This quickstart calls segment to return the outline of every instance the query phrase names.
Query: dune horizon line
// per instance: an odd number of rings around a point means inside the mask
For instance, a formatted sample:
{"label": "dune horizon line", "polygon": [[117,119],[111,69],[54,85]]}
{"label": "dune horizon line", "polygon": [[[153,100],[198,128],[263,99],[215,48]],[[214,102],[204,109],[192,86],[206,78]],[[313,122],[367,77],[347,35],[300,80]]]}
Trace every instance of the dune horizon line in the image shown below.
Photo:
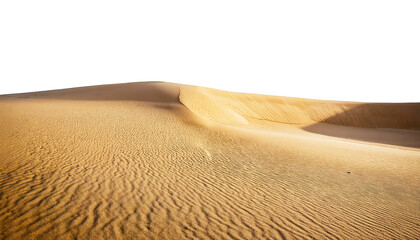
{"label": "dune horizon line", "polygon": [[232,92],[197,86],[172,83],[161,81],[147,81],[98,85],[32,92],[0,95],[0,99],[13,98],[57,99],[80,100],[131,100],[155,102],[178,102],[182,104],[195,114],[209,120],[224,124],[232,124],[247,125],[249,118],[288,124],[311,124],[320,122],[336,125],[373,128],[420,129],[420,103],[416,102],[400,103],[378,103],[345,101],[321,100],[247,93]]}
{"label": "dune horizon line", "polygon": [[6,96],[22,94],[26,94],[44,92],[57,91],[71,89],[78,89],[87,87],[104,86],[112,86],[126,84],[139,84],[146,83],[144,84],[153,83],[174,84],[182,86],[198,87],[210,89],[227,92],[246,94],[255,95],[269,96],[274,97],[281,97],[298,99],[309,100],[314,100],[335,102],[358,103],[362,103],[369,104],[373,103],[375,104],[379,103],[380,104],[415,104],[420,103],[420,101],[378,101],[356,100],[334,99],[313,98],[313,97],[298,96],[286,95],[270,94],[258,92],[239,91],[222,89],[222,88],[202,86],[198,85],[188,84],[172,81],[158,80],[153,80],[147,81],[140,81],[118,82],[113,83],[93,84],[77,86],[72,86],[55,88],[43,89],[39,89],[27,91],[20,92],[20,91],[0,93],[0,96]]}

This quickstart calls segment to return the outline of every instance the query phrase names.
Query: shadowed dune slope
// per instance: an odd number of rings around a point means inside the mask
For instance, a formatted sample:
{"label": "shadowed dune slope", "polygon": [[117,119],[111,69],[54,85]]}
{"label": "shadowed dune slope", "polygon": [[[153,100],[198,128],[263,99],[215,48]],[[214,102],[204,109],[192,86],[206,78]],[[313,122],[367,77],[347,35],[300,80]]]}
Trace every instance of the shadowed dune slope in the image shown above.
{"label": "shadowed dune slope", "polygon": [[14,98],[23,99],[27,98],[30,99],[51,99],[72,100],[121,101],[140,101],[166,103],[178,103],[179,86],[175,84],[159,82],[140,82],[136,83],[115,84],[94,86],[65,89],[26,93],[16,94],[12,94],[0,96],[0,99],[16,99]]}
{"label": "shadowed dune slope", "polygon": [[227,92],[208,88],[188,86],[181,87],[180,99],[182,103],[195,113],[209,119],[222,123],[233,124],[247,124],[246,118],[251,118],[289,124],[310,124],[320,122],[339,125],[362,127],[420,129],[420,103],[360,103],[314,100],[293,98],[240,93]]}
{"label": "shadowed dune slope", "polygon": [[[415,142],[419,139],[419,131],[411,129],[392,129],[382,133],[377,129],[358,128],[349,126],[411,128],[418,128],[418,104],[367,104],[323,101],[234,93],[177,84],[152,82],[109,85],[0,96],[0,239],[418,239],[420,235],[420,150]],[[371,139],[391,138],[394,146],[355,140],[367,136]],[[310,124],[314,131],[329,132],[325,135],[308,132],[302,124]],[[351,136],[354,140],[344,139],[339,136]]]}

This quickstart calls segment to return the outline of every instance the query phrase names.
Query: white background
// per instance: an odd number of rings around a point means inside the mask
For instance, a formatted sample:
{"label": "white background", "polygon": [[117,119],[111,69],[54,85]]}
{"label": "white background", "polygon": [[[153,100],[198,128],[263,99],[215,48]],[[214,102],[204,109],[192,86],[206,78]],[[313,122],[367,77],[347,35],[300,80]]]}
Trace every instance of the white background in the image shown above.
{"label": "white background", "polygon": [[420,81],[420,1],[385,1],[356,0],[348,1],[243,1],[121,1],[35,1],[1,0],[0,5],[0,94],[135,81],[166,81],[211,87],[226,90],[321,99],[398,102],[407,101],[420,101],[420,91],[417,85]]}

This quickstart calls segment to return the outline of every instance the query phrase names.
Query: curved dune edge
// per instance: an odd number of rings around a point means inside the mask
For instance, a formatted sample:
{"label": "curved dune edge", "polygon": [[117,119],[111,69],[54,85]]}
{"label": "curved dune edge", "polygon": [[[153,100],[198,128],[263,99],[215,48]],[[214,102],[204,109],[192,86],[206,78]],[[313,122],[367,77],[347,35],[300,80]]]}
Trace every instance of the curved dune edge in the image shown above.
{"label": "curved dune edge", "polygon": [[206,119],[222,123],[228,124],[232,124],[247,125],[248,121],[240,114],[221,101],[219,101],[211,95],[207,93],[205,89],[200,87],[187,86],[183,86],[180,88],[179,101],[195,114]]}
{"label": "curved dune edge", "polygon": [[189,86],[181,86],[180,89],[179,101],[194,113],[204,118],[224,124],[229,124],[244,125],[248,124],[247,119],[256,119],[288,124],[304,125],[320,123],[324,123],[347,126],[374,128],[389,128],[416,129],[420,128],[420,103],[361,103],[332,101],[314,100],[294,98],[241,93],[228,92],[209,88]]}

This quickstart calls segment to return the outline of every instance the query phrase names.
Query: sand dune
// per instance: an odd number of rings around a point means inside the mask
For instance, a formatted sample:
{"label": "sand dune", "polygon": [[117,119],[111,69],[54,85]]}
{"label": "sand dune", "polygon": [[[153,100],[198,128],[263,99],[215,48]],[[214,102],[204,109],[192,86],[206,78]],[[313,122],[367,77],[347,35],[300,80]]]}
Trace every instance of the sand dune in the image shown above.
{"label": "sand dune", "polygon": [[420,104],[370,104],[324,101],[226,92],[212,89],[158,82],[109,85],[0,96],[0,239],[419,239],[420,233]]}

